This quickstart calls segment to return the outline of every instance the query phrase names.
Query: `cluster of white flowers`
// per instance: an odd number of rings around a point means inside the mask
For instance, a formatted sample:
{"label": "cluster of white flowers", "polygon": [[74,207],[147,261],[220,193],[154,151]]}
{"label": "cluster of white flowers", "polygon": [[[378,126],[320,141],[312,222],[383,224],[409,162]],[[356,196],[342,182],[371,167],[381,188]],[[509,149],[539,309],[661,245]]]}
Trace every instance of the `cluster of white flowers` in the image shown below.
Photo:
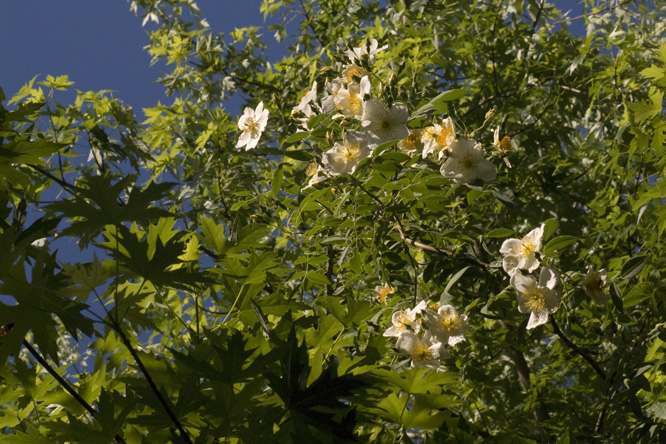
{"label": "cluster of white flowers", "polygon": [[547,322],[549,314],[557,311],[562,295],[556,288],[559,282],[556,271],[544,266],[540,272],[538,281],[530,274],[523,274],[522,270],[531,273],[539,267],[540,262],[536,255],[541,250],[544,227],[543,225],[531,231],[521,239],[512,238],[504,241],[499,251],[504,255],[503,262],[503,267],[511,279],[511,284],[516,290],[520,313],[531,313],[526,329],[532,329]]}
{"label": "cluster of white flowers", "polygon": [[394,311],[392,318],[392,324],[382,335],[386,337],[397,337],[396,346],[397,350],[411,358],[411,366],[421,368],[426,367],[438,369],[441,364],[441,360],[450,356],[444,345],[452,346],[464,340],[464,333],[468,327],[468,319],[466,315],[460,315],[454,307],[449,305],[427,307],[426,301],[422,301],[412,309]]}
{"label": "cluster of white flowers", "polygon": [[[512,238],[504,241],[499,251],[504,255],[503,262],[503,268],[510,277],[512,286],[516,289],[519,307],[519,311],[523,313],[531,313],[526,329],[531,329],[547,322],[549,314],[556,312],[562,297],[561,291],[555,290],[559,283],[558,274],[553,268],[542,267],[540,271],[538,281],[531,273],[538,269],[541,264],[537,256],[541,249],[544,229],[544,224],[531,231],[521,239]],[[610,298],[604,290],[608,279],[607,272],[603,269],[596,271],[590,266],[580,285],[586,294],[598,304],[605,304]]]}
{"label": "cluster of white flowers", "polygon": [[[308,121],[319,113],[330,113],[333,118],[351,119],[361,123],[354,129],[350,129],[343,133],[341,142],[336,142],[322,157],[322,164],[312,176],[307,188],[314,186],[329,177],[354,173],[361,160],[371,156],[377,147],[385,143],[396,141],[400,150],[411,155],[421,152],[424,158],[431,153],[436,153],[439,160],[445,159],[440,170],[441,174],[459,183],[471,183],[479,179],[485,182],[495,180],[496,172],[494,165],[485,158],[481,145],[474,140],[456,137],[455,125],[450,117],[425,128],[409,130],[406,124],[410,117],[407,105],[397,102],[388,107],[378,98],[372,97],[371,68],[377,54],[384,50],[386,46],[380,47],[376,39],[370,39],[365,45],[345,51],[348,62],[340,70],[341,76],[326,82],[324,97],[317,103],[317,85],[315,81],[292,110],[292,116],[306,131]],[[344,126],[351,127],[348,121]]]}
{"label": "cluster of white flowers", "polygon": [[341,137],[342,141],[335,142],[332,148],[323,154],[321,166],[316,170],[309,183],[308,188],[330,177],[354,173],[359,163],[371,155],[378,146],[385,142],[396,141],[406,138],[409,134],[406,124],[409,114],[406,105],[397,102],[388,108],[377,98],[371,98],[372,86],[370,79],[371,73],[360,65],[369,66],[374,62],[375,55],[384,50],[386,46],[380,47],[376,39],[370,39],[365,45],[345,52],[349,62],[341,69],[341,75],[326,84],[326,95],[317,103],[317,83],[315,82],[292,111],[292,115],[307,131],[307,121],[319,113],[330,113],[334,118],[353,119],[359,122],[356,130],[351,129],[344,132]]}

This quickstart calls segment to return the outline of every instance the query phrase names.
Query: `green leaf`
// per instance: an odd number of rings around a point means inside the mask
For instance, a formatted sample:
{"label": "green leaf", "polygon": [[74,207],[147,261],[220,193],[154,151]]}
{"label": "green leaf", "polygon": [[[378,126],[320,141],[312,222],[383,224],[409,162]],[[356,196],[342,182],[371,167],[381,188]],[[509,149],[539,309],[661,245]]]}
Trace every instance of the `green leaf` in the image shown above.
{"label": "green leaf", "polygon": [[448,294],[453,285],[457,282],[470,267],[471,266],[467,266],[460,270],[455,274],[453,275],[447,284],[447,285],[444,291],[445,294]]}
{"label": "green leaf", "polygon": [[623,264],[620,274],[620,279],[629,279],[637,275],[642,270],[645,265],[647,261],[648,257],[647,255],[642,255],[640,256],[636,256],[629,259]]}
{"label": "green leaf", "polygon": [[445,91],[439,94],[412,114],[411,119],[424,115],[431,111],[436,110],[442,113],[448,113],[448,108],[445,103],[446,102],[456,100],[462,97],[468,93],[468,91],[463,89],[455,89],[453,90]]}
{"label": "green leaf", "polygon": [[611,282],[610,287],[610,296],[613,303],[613,304],[618,311],[623,312],[624,306],[622,300],[622,296],[615,282]]}
{"label": "green leaf", "polygon": [[281,189],[282,183],[284,176],[284,172],[282,167],[277,167],[274,172],[271,184],[271,194],[273,197],[277,197],[279,192]]}
{"label": "green leaf", "polygon": [[542,241],[546,241],[556,232],[559,227],[559,221],[555,218],[550,218],[544,222],[544,227]]}
{"label": "green leaf", "polygon": [[561,250],[575,243],[579,238],[574,236],[562,235],[563,236],[558,236],[550,240],[544,247],[543,252],[546,256],[553,256],[555,251]]}
{"label": "green leaf", "polygon": [[623,307],[628,308],[639,304],[651,297],[654,292],[654,284],[647,282],[642,282],[630,288],[628,292],[624,295],[623,300]]}
{"label": "green leaf", "polygon": [[629,103],[628,106],[633,112],[636,123],[640,124],[657,116],[661,113],[662,109],[663,91],[652,87],[650,94],[651,103],[647,103],[643,101],[636,103]]}
{"label": "green leaf", "polygon": [[309,133],[308,132],[300,131],[302,132],[297,132],[291,135],[283,141],[281,145],[288,144],[292,144],[308,137]]}
{"label": "green leaf", "polygon": [[506,238],[511,236],[515,234],[515,231],[510,229],[504,228],[499,228],[492,230],[484,236],[486,237],[491,238]]}
{"label": "green leaf", "polygon": [[288,150],[283,152],[285,156],[296,160],[305,161],[310,161],[314,159],[314,156],[312,152],[308,150]]}

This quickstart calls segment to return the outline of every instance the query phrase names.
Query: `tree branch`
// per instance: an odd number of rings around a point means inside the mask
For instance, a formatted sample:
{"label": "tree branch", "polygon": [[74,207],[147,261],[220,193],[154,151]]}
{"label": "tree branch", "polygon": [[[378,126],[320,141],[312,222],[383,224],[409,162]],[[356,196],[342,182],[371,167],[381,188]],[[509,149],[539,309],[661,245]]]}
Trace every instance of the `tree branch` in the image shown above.
{"label": "tree branch", "polygon": [[[523,354],[519,349],[511,348],[510,356],[516,368],[518,375],[520,384],[526,392],[531,389],[529,368]],[[533,413],[536,420],[540,423],[549,419],[549,414],[545,404],[541,401],[534,407]]]}
{"label": "tree branch", "polygon": [[115,332],[120,336],[121,340],[132,356],[139,367],[150,387],[172,422],[178,430],[184,441],[188,444],[194,444],[180,421],[176,416],[167,401],[159,390],[153,379],[141,360],[138,354],[123,331],[117,320],[112,320]]}
{"label": "tree branch", "polygon": [[[70,383],[57,373],[55,369],[34,349],[28,341],[24,339],[22,344],[30,353],[46,370],[58,383],[66,391],[93,417],[98,413],[95,409],[76,392]],[[119,444],[126,444],[125,440],[117,434],[114,437]]]}
{"label": "tree branch", "polygon": [[589,363],[598,375],[605,381],[607,380],[607,376],[605,372],[593,358],[586,353],[565,336],[563,332],[560,329],[553,316],[550,315],[549,319],[554,331],[567,346],[573,350]]}
{"label": "tree branch", "polygon": [[407,243],[410,244],[419,249],[429,252],[442,255],[449,257],[456,258],[477,266],[485,270],[489,269],[490,265],[477,259],[470,257],[455,257],[454,253],[448,250],[443,249],[431,246],[411,239],[406,237],[400,225],[396,225],[397,230],[398,229],[401,239]]}

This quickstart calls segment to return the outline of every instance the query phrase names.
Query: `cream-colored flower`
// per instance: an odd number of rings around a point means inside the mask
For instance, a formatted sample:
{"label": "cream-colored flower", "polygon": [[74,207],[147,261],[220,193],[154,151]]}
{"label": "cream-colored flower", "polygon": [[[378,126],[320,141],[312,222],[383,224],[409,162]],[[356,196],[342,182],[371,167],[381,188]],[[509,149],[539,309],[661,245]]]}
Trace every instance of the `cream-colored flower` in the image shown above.
{"label": "cream-colored flower", "polygon": [[388,47],[388,44],[378,48],[378,41],[375,39],[370,39],[367,43],[360,47],[354,48],[350,50],[345,51],[345,53],[350,59],[352,63],[356,61],[366,62],[370,64],[374,63],[374,55],[382,51]]}
{"label": "cream-colored flower", "polygon": [[375,287],[373,292],[374,296],[378,298],[381,303],[385,303],[386,301],[387,296],[395,293],[395,290],[387,284],[384,285]]}
{"label": "cream-colored flower", "polygon": [[496,176],[496,171],[494,166],[491,162],[484,158],[484,154],[481,145],[473,140],[461,138],[449,145],[449,157],[441,167],[440,172],[444,177],[451,178],[458,182],[465,183],[471,183],[479,179],[485,182],[494,180]]}
{"label": "cream-colored flower", "polygon": [[341,111],[343,115],[359,119],[363,116],[364,108],[364,96],[370,93],[371,85],[367,76],[364,76],[359,83],[351,83],[347,85],[347,88],[340,88],[333,99],[337,109]]}
{"label": "cream-colored flower", "polygon": [[504,270],[511,276],[518,272],[521,269],[531,272],[538,268],[540,263],[535,254],[540,251],[542,242],[544,226],[543,223],[540,227],[536,228],[531,231],[521,239],[512,238],[504,241],[500,249],[500,253],[504,254],[503,265]]}
{"label": "cream-colored flower", "polygon": [[457,344],[465,339],[463,334],[468,328],[468,319],[466,315],[459,315],[454,307],[450,305],[444,305],[438,308],[437,313],[433,310],[427,310],[424,312],[425,316],[425,324],[439,342],[446,343],[450,346]]}
{"label": "cream-colored flower", "polygon": [[348,131],[343,134],[343,143],[336,142],[333,148],[323,154],[322,159],[323,166],[327,173],[332,176],[350,174],[354,172],[359,162],[370,155],[370,150],[368,144],[367,136],[363,133],[356,131]]}
{"label": "cream-colored flower", "polygon": [[511,137],[505,136],[500,140],[499,135],[500,127],[498,126],[494,131],[493,146],[498,153],[505,154],[511,150]]}
{"label": "cream-colored flower", "polygon": [[581,285],[586,294],[598,304],[606,304],[609,300],[609,295],[604,291],[607,281],[608,275],[604,268],[596,272],[592,267],[589,267],[587,274],[582,280]]}
{"label": "cream-colored flower", "polygon": [[504,136],[500,141],[499,135],[500,127],[498,126],[494,132],[493,149],[494,154],[500,155],[508,168],[513,168],[509,160],[506,155],[511,149],[511,141],[510,137]]}
{"label": "cream-colored flower", "polygon": [[323,168],[315,163],[311,163],[308,167],[306,171],[306,175],[311,177],[307,185],[300,190],[302,191],[311,188],[320,188],[320,184],[325,181],[328,177],[325,172]]}
{"label": "cream-colored flower", "polygon": [[404,139],[409,136],[409,131],[406,125],[409,116],[407,108],[403,103],[396,103],[388,110],[379,99],[375,98],[366,101],[363,106],[364,110],[361,123],[373,144],[379,145],[386,142]]}
{"label": "cream-colored flower", "polygon": [[333,112],[337,109],[336,98],[339,92],[343,86],[341,79],[335,79],[330,82],[326,82],[326,90],[328,94],[323,98],[321,102],[321,106],[324,112],[329,113]]}
{"label": "cream-colored flower", "polygon": [[514,274],[511,279],[511,284],[516,290],[520,313],[531,313],[527,328],[530,329],[547,322],[549,314],[557,311],[559,303],[561,299],[561,293],[555,289],[558,283],[558,279],[556,274],[552,269],[544,267],[541,270],[538,284],[534,276],[524,275],[518,273]]}
{"label": "cream-colored flower", "polygon": [[346,68],[342,72],[341,81],[346,84],[359,82],[363,77],[369,77],[371,73],[357,65],[353,63],[346,66]]}
{"label": "cream-colored flower", "polygon": [[422,133],[421,140],[423,143],[423,150],[422,157],[426,157],[430,153],[438,153],[438,159],[440,159],[444,156],[445,152],[454,142],[456,137],[455,128],[452,119],[449,117],[444,119],[441,124],[436,124],[432,126],[425,128]]}
{"label": "cream-colored flower", "polygon": [[428,331],[421,339],[415,332],[407,330],[402,333],[396,342],[396,348],[402,353],[412,358],[411,366],[421,368],[428,367],[436,369],[440,367],[440,360],[449,357],[448,353],[444,348],[442,343],[436,341]]}
{"label": "cream-colored flower", "polygon": [[412,330],[417,333],[420,331],[420,324],[417,319],[416,316],[426,308],[426,301],[421,301],[417,306],[412,309],[400,310],[393,313],[392,318],[392,325],[382,335],[386,337],[398,337],[404,332]]}
{"label": "cream-colored flower", "polygon": [[402,140],[397,143],[397,147],[404,153],[412,157],[414,154],[423,150],[423,144],[421,140],[422,130],[420,129],[411,129],[408,137]]}
{"label": "cream-colored flower", "polygon": [[311,103],[316,99],[317,91],[317,82],[315,81],[309,91],[301,97],[297,106],[292,109],[291,115],[302,113],[306,119],[312,118],[315,114],[312,108]]}
{"label": "cream-colored flower", "polygon": [[236,147],[241,147],[245,146],[245,150],[255,148],[266,126],[268,118],[269,112],[263,108],[263,102],[260,102],[254,110],[248,107],[245,108],[244,113],[240,118],[238,123],[238,127],[242,132],[236,145]]}

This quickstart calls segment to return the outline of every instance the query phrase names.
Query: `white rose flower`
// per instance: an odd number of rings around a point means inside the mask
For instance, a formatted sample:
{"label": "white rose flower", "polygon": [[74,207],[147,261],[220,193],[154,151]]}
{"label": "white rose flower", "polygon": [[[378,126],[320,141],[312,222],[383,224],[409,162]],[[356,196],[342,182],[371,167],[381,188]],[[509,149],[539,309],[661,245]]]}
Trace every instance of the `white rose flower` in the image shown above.
{"label": "white rose flower", "polygon": [[586,294],[598,304],[606,304],[609,300],[609,295],[604,290],[605,285],[606,287],[608,276],[606,271],[604,268],[596,272],[591,266],[582,281],[581,285]]}
{"label": "white rose flower", "polygon": [[336,110],[337,106],[335,102],[337,96],[342,87],[342,83],[341,79],[335,79],[330,82],[326,82],[326,89],[328,94],[322,99],[321,104],[322,109],[326,113],[330,113]]}
{"label": "white rose flower", "polygon": [[544,267],[541,270],[538,284],[533,276],[526,276],[519,273],[514,274],[511,279],[511,284],[516,290],[520,313],[532,313],[526,329],[531,329],[547,322],[549,314],[557,311],[559,303],[561,299],[561,293],[555,289],[558,283],[557,275],[552,269]]}
{"label": "white rose flower", "polygon": [[425,324],[432,332],[435,337],[439,342],[446,343],[450,346],[457,344],[465,339],[463,333],[468,329],[468,317],[465,315],[459,315],[454,307],[450,305],[440,306],[437,312],[430,310],[425,310]]}
{"label": "white rose flower", "polygon": [[518,272],[521,269],[531,272],[537,269],[540,263],[535,253],[540,251],[542,242],[544,226],[543,224],[531,231],[521,239],[510,238],[504,241],[500,249],[500,253],[504,254],[503,265],[504,270],[511,276]]}
{"label": "white rose flower", "polygon": [[370,39],[367,43],[360,47],[354,48],[350,50],[345,51],[345,54],[349,57],[351,62],[366,60],[369,64],[374,64],[374,55],[382,51],[388,47],[388,44],[378,48],[378,41],[375,39]]}
{"label": "white rose flower", "polygon": [[292,116],[297,113],[301,113],[308,119],[314,116],[315,114],[310,103],[316,99],[317,91],[317,83],[318,82],[314,81],[312,87],[306,94],[302,96],[297,106],[293,108],[292,112]]}
{"label": "white rose flower", "polygon": [[340,88],[333,99],[337,109],[341,111],[343,115],[360,119],[363,115],[364,105],[363,99],[365,95],[370,93],[371,84],[367,76],[364,76],[359,83],[352,83],[348,84],[347,88]]}
{"label": "white rose flower", "polygon": [[406,125],[409,116],[407,108],[403,103],[395,103],[389,111],[378,98],[374,98],[366,101],[363,106],[362,126],[365,130],[373,143],[378,145],[389,141],[405,139],[409,136],[409,131]]}
{"label": "white rose flower", "polygon": [[396,343],[396,347],[400,352],[409,356],[412,360],[411,366],[419,368],[429,367],[437,369],[440,365],[440,360],[450,357],[440,342],[436,342],[428,331],[423,338],[419,338],[415,332],[411,331],[406,331],[401,334]]}
{"label": "white rose flower", "polygon": [[438,152],[438,158],[440,159],[444,156],[446,149],[448,149],[455,140],[456,135],[455,131],[455,127],[451,118],[449,117],[439,123],[424,129],[421,135],[421,140],[423,143],[423,150],[422,157],[426,157],[430,153]]}
{"label": "white rose flower", "polygon": [[387,329],[382,335],[386,337],[398,337],[410,328],[418,333],[420,330],[420,323],[417,322],[416,315],[418,314],[426,308],[426,301],[421,301],[414,309],[400,310],[393,313],[392,318],[392,326]]}
{"label": "white rose flower", "polygon": [[263,102],[260,102],[254,110],[248,107],[244,109],[244,114],[239,118],[238,127],[242,132],[236,145],[236,147],[241,147],[245,146],[245,150],[255,148],[266,126],[268,118],[269,112],[263,108]]}
{"label": "white rose flower", "polygon": [[483,151],[480,144],[473,140],[461,138],[449,145],[449,157],[441,167],[440,172],[444,177],[451,178],[458,182],[467,183],[472,183],[478,178],[485,182],[494,180],[496,176],[496,171],[494,165],[483,156]]}
{"label": "white rose flower", "polygon": [[344,133],[342,143],[336,142],[333,148],[323,154],[322,159],[323,166],[327,173],[332,176],[350,174],[354,172],[359,162],[370,155],[370,151],[368,144],[367,136],[363,133],[356,131],[348,131]]}

